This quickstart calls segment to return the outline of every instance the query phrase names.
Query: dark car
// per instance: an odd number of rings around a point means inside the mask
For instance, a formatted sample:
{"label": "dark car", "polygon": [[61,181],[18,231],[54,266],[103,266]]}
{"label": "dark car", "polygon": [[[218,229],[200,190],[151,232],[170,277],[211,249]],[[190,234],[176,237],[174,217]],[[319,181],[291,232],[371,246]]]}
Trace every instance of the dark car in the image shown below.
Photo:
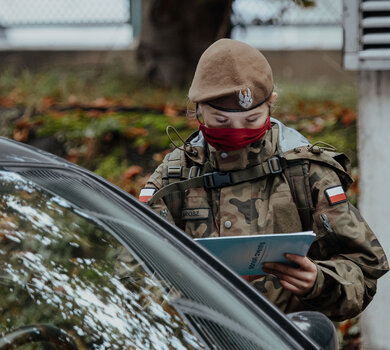
{"label": "dark car", "polygon": [[337,338],[332,324],[323,314],[307,312],[286,316],[267,301],[252,287],[185,234],[127,193],[94,174],[57,157],[11,140],[0,138],[0,349],[81,349],[304,349],[337,348]]}

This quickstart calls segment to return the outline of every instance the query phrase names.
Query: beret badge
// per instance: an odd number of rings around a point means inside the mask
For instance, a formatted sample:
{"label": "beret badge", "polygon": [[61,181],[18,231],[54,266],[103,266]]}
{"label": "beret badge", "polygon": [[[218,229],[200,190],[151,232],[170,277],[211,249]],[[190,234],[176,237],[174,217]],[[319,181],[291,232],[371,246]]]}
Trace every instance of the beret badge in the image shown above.
{"label": "beret badge", "polygon": [[247,109],[251,106],[253,102],[252,93],[250,89],[248,88],[242,91],[241,89],[239,92],[239,103],[243,108]]}

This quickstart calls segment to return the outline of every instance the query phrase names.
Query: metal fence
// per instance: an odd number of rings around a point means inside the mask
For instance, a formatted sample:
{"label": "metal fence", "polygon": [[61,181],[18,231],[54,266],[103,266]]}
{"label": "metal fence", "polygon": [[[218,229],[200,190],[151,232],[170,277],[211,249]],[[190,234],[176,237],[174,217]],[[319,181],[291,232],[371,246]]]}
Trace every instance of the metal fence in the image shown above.
{"label": "metal fence", "polygon": [[[95,25],[124,24],[132,20],[130,16],[132,7],[136,2],[137,11],[142,0],[0,0],[0,25],[6,27],[46,25]],[[342,0],[315,0],[315,6],[307,8],[297,5],[297,0],[234,0],[233,5],[232,23],[236,25],[312,25],[320,24],[324,25],[340,25],[342,18]]]}
{"label": "metal fence", "polygon": [[130,0],[0,0],[0,24],[5,27],[34,26],[41,25],[45,26],[50,25],[115,25],[128,23],[130,19]]}
{"label": "metal fence", "polygon": [[233,11],[232,22],[236,25],[279,25],[283,26],[318,25],[341,25],[342,21],[342,0],[315,0],[315,6],[305,8],[299,5],[299,0],[235,0],[233,4]]}

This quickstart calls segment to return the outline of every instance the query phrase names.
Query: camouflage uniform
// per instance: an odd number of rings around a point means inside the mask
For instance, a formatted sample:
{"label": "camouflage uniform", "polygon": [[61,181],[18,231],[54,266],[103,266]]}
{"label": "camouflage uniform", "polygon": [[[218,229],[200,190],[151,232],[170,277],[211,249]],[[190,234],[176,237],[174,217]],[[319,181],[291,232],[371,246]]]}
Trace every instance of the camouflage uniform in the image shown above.
{"label": "camouflage uniform", "polygon": [[[277,278],[267,274],[250,283],[285,313],[303,310],[318,310],[334,320],[341,320],[353,317],[360,313],[372,299],[376,291],[376,280],[388,270],[387,258],[377,239],[355,207],[347,201],[331,206],[324,190],[343,184],[346,188],[350,183],[349,175],[335,159],[336,153],[316,149],[310,146],[301,135],[273,119],[272,127],[262,140],[236,151],[228,152],[220,151],[205,143],[201,132],[197,132],[189,138],[192,153],[186,153],[177,149],[168,155],[150,178],[145,187],[159,189],[168,184],[167,167],[187,169],[195,165],[195,169],[200,169],[200,174],[215,171],[235,173],[243,169],[251,169],[278,155],[281,159],[306,159],[310,160],[309,175],[309,195],[313,203],[312,212],[312,229],[317,234],[307,256],[317,265],[317,279],[311,292],[303,297],[298,297],[282,287]],[[184,193],[173,192],[153,203],[152,207],[163,216],[181,228],[193,238],[204,237],[299,232],[303,229],[300,217],[285,173],[283,172],[224,187],[212,189],[201,187],[185,189]]]}

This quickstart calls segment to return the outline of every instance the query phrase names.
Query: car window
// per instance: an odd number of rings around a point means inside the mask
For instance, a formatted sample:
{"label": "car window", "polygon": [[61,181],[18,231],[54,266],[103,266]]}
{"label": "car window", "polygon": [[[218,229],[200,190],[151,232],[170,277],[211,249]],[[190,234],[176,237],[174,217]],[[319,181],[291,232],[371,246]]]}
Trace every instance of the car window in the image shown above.
{"label": "car window", "polygon": [[292,340],[282,337],[270,320],[257,318],[216,281],[203,272],[197,265],[173,246],[153,232],[152,226],[144,222],[110,198],[109,191],[65,170],[38,170],[24,169],[17,172],[0,171],[0,309],[2,316],[0,323],[0,331],[2,335],[27,325],[53,325],[66,332],[75,342],[79,349],[201,349],[205,348],[248,349],[291,348]]}

